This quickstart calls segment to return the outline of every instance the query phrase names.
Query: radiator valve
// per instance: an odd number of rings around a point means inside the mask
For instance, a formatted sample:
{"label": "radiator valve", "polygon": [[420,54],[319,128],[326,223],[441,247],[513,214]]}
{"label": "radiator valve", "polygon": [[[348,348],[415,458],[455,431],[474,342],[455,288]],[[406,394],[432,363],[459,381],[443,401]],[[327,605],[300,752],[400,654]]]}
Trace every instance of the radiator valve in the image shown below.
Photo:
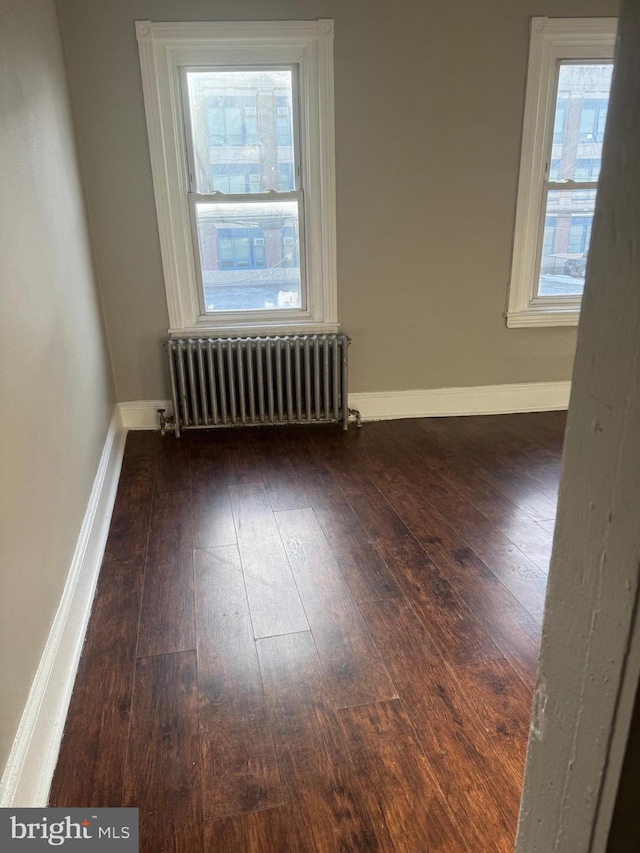
{"label": "radiator valve", "polygon": [[160,430],[162,436],[166,436],[166,430],[175,428],[174,423],[174,415],[167,416],[165,415],[166,409],[161,408],[157,410]]}

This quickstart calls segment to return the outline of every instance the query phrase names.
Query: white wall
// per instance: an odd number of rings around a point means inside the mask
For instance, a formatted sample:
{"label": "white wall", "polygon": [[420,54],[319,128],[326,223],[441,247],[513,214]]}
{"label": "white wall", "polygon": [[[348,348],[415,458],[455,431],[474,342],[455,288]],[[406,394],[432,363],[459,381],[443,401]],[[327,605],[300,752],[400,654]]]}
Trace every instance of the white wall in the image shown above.
{"label": "white wall", "polygon": [[0,0],[0,397],[2,408],[0,451],[0,772],[6,762],[68,573],[114,404],[111,371],[93,267],[54,0]]}

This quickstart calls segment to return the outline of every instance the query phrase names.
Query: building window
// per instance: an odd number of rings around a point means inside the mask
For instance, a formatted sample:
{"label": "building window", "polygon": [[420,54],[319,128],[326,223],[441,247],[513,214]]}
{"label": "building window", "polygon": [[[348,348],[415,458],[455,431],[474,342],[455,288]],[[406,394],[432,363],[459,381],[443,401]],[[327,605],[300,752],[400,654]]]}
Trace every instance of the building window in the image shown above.
{"label": "building window", "polygon": [[334,24],[328,20],[311,22],[166,23],[136,22],[171,333],[203,334],[257,332],[334,331],[338,329],[336,313],[332,41]]}
{"label": "building window", "polygon": [[[583,97],[581,105],[581,110],[579,132],[578,140],[582,143],[600,143],[603,141],[608,105],[608,88],[607,91],[607,97],[591,98]],[[610,73],[609,75],[609,89],[610,87]]]}
{"label": "building window", "polygon": [[275,97],[276,115],[277,140],[278,146],[291,146],[293,142],[291,115],[291,105],[290,98],[281,95]]}
{"label": "building window", "polygon": [[616,19],[562,19],[532,18],[531,38],[512,269],[506,323],[509,327],[527,326],[576,325],[579,317],[599,175],[612,72]]}
{"label": "building window", "polygon": [[259,167],[257,163],[246,164],[228,163],[212,163],[211,168],[211,186],[213,191],[223,192],[227,194],[241,194],[260,191],[260,178]]}
{"label": "building window", "polygon": [[[258,130],[256,99],[255,95],[229,95],[225,93],[206,98],[207,106],[208,146],[234,146],[257,145],[259,141]],[[216,74],[194,72],[189,75],[195,88],[197,79],[212,80],[215,89]],[[198,99],[198,110],[202,110],[203,105],[202,99]]]}
{"label": "building window", "polygon": [[241,227],[217,229],[218,269],[257,269],[265,267],[265,253],[263,232],[258,229],[250,229]]}

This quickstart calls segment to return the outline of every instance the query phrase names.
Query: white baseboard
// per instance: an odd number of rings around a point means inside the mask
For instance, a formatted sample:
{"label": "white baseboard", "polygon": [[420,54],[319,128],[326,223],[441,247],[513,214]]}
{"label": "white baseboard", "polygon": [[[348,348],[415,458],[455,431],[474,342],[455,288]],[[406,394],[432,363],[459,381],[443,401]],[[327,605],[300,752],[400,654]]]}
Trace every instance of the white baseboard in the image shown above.
{"label": "white baseboard", "polygon": [[47,804],[50,785],[57,760],[62,735],[103,555],[116,494],[126,435],[117,407],[109,427],[103,450],[60,603],[41,659],[0,785],[0,807],[42,807]]}
{"label": "white baseboard", "polygon": [[[349,393],[349,406],[360,411],[363,420],[376,420],[421,417],[433,417],[511,413],[568,409],[571,381],[526,383],[387,392]],[[173,411],[171,402],[166,400],[141,400],[117,404],[123,427],[128,430],[158,430],[158,408],[164,408],[168,417]]]}
{"label": "white baseboard", "polygon": [[140,400],[119,403],[117,407],[122,424],[125,430],[159,430],[159,424],[158,409],[165,408],[167,416],[171,415],[173,411],[172,402],[165,400]]}
{"label": "white baseboard", "polygon": [[376,420],[421,417],[433,417],[511,413],[567,409],[571,385],[570,381],[527,383],[391,392],[349,393],[349,406],[360,411],[363,420]]}

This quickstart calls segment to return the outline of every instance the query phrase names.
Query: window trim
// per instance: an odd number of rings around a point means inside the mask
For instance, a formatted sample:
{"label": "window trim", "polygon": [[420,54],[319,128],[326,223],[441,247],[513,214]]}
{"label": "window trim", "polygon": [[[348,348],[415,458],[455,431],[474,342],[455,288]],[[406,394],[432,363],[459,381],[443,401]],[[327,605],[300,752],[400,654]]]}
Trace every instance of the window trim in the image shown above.
{"label": "window trim", "polygon": [[[337,332],[337,306],[333,52],[333,20],[322,19],[315,21],[213,22],[166,22],[136,21],[149,145],[171,336],[256,333]],[[245,312],[224,312],[223,316],[201,313],[190,209],[187,153],[182,116],[182,92],[180,68],[212,65],[228,67],[261,64],[298,66],[300,137],[299,151],[304,190],[304,228],[306,240],[304,260],[307,278],[307,301],[305,310]]]}
{"label": "window trim", "polygon": [[574,326],[578,324],[582,297],[541,297],[537,295],[537,274],[541,234],[543,230],[544,216],[542,205],[544,195],[545,159],[555,117],[556,65],[561,60],[613,60],[617,25],[617,18],[562,18],[532,17],[530,28],[530,47],[525,103],[511,274],[505,324],[510,328],[540,326]]}

